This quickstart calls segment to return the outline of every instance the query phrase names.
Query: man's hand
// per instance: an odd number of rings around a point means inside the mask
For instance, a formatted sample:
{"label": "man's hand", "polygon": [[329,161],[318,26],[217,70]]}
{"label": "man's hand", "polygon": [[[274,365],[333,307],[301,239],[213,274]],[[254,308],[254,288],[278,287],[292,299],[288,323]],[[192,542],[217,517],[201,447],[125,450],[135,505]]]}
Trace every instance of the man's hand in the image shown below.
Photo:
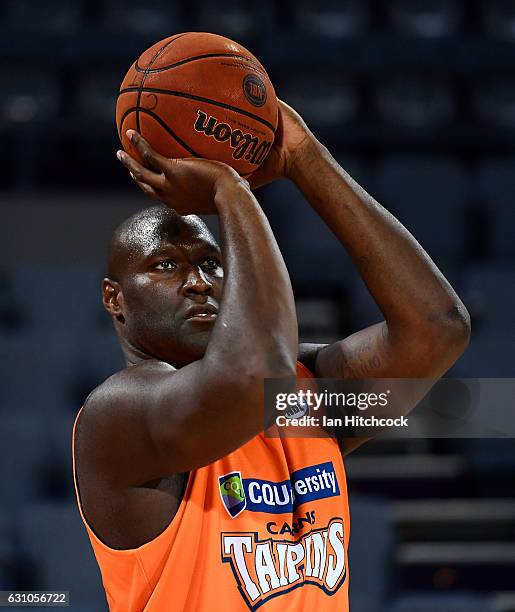
{"label": "man's hand", "polygon": [[309,155],[309,147],[316,139],[299,114],[287,104],[278,99],[279,106],[278,125],[273,146],[264,162],[248,179],[252,190],[282,177],[292,178],[295,174],[296,162],[300,157]]}
{"label": "man's hand", "polygon": [[214,203],[214,198],[217,191],[222,185],[242,183],[247,183],[229,166],[220,162],[194,158],[180,159],[169,159],[155,152],[150,145],[143,137],[133,130],[128,130],[126,134],[145,162],[145,167],[123,151],[117,151],[117,157],[129,171],[131,176],[142,190],[149,196],[173,208],[181,215],[194,214],[213,214],[218,212]]}

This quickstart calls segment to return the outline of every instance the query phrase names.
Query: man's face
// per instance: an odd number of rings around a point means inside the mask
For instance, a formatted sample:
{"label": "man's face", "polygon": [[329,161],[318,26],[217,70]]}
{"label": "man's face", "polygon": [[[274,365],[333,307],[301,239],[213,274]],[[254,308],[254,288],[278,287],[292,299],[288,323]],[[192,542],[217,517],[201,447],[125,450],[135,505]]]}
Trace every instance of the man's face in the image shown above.
{"label": "man's face", "polygon": [[199,222],[190,221],[180,225],[180,229],[173,232],[161,231],[154,234],[129,260],[121,285],[123,296],[123,334],[132,345],[148,354],[176,365],[181,366],[201,358],[204,354],[219,308],[222,290],[223,272],[220,249],[207,229]]}

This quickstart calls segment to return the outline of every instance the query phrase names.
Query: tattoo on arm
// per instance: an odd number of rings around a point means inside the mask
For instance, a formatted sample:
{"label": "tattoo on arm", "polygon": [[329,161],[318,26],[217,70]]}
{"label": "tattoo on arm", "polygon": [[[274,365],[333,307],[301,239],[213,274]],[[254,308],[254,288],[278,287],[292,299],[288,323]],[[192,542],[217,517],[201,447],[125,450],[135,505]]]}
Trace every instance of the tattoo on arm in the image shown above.
{"label": "tattoo on arm", "polygon": [[340,363],[337,367],[343,377],[354,378],[361,378],[374,377],[374,373],[381,369],[383,362],[381,354],[381,346],[384,342],[387,334],[387,329],[386,325],[382,325],[380,335],[371,333],[363,338],[361,342],[354,347],[346,350],[345,346],[341,345],[340,356]]}
{"label": "tattoo on arm", "polygon": [[344,367],[344,374],[354,378],[366,378],[373,372],[381,367],[381,361],[379,355],[376,354],[371,356],[369,355],[364,359],[355,364],[347,363]]}
{"label": "tattoo on arm", "polygon": [[392,355],[387,323],[383,321],[358,332],[341,341],[323,347],[315,345],[309,345],[316,348],[315,357],[315,366],[313,370],[319,378],[352,378],[359,379],[384,377],[386,372],[390,369]]}

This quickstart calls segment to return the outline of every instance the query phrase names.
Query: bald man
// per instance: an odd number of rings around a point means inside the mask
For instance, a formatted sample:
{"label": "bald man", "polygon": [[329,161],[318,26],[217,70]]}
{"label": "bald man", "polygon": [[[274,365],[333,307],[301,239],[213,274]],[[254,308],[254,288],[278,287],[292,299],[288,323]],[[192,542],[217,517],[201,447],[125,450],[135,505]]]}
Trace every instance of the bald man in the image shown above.
{"label": "bald man", "polygon": [[[292,180],[346,248],[386,320],[331,345],[298,345],[295,305],[288,274],[269,224],[247,182],[225,164],[199,159],[168,160],[154,152],[141,136],[129,130],[128,136],[144,161],[144,167],[122,151],[117,154],[143,191],[162,203],[134,214],[115,231],[110,245],[108,277],[103,280],[103,302],[112,319],[128,364],[92,392],[77,416],[74,431],[74,476],[79,507],[98,562],[111,611],[134,612],[244,610],[348,610],[348,548],[349,519],[343,457],[364,440],[304,439],[268,437],[264,434],[263,379],[296,377],[311,385],[313,375],[325,378],[438,378],[454,363],[469,342],[469,314],[447,281],[412,235],[340,167],[292,109],[281,102],[278,134],[270,156],[250,180],[253,187],[283,176]],[[192,213],[218,213],[221,249],[199,218]]]}

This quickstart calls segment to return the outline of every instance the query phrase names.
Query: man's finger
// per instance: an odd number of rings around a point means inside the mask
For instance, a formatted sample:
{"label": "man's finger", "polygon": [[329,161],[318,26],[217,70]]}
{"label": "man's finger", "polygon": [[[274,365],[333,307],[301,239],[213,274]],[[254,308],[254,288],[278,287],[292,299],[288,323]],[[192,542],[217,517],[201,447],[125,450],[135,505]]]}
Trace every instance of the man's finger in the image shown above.
{"label": "man's finger", "polygon": [[155,189],[146,183],[143,182],[136,179],[136,178],[131,172],[131,176],[143,192],[148,196],[153,198],[157,198],[159,196],[158,195]]}
{"label": "man's finger", "polygon": [[159,188],[162,184],[163,178],[164,178],[162,173],[157,173],[143,166],[135,160],[129,155],[123,151],[120,150],[116,153],[118,158],[134,177],[137,180],[148,184],[154,188]]}
{"label": "man's finger", "polygon": [[134,130],[127,130],[126,134],[133,145],[138,151],[148,167],[157,172],[164,172],[167,165],[168,159],[165,157],[157,153],[143,137]]}

